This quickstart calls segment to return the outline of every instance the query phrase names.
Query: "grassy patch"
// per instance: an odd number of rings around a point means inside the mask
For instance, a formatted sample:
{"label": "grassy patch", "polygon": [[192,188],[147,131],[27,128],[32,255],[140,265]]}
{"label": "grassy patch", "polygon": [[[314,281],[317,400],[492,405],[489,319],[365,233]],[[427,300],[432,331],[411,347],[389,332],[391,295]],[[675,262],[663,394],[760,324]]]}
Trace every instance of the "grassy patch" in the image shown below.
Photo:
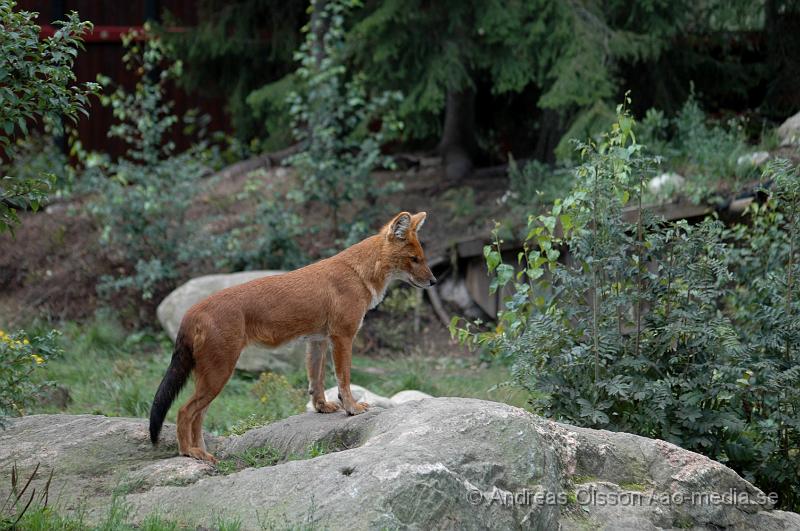
{"label": "grassy patch", "polygon": [[306,453],[306,457],[311,459],[337,451],[331,447],[331,445],[326,441],[317,441],[309,446]]}
{"label": "grassy patch", "polygon": [[224,459],[220,460],[217,464],[217,470],[224,475],[248,468],[261,468],[277,464],[282,459],[282,453],[276,449],[271,447],[264,447],[260,448],[253,448],[237,454],[234,454]]}
{"label": "grassy patch", "polygon": [[318,441],[308,446],[304,453],[300,454],[292,454],[284,457],[282,452],[275,448],[269,447],[252,448],[240,453],[234,454],[220,460],[217,464],[217,469],[221,474],[226,475],[248,468],[261,468],[275,465],[283,461],[312,459],[338,450],[326,441]]}
{"label": "grassy patch", "polygon": [[[62,325],[64,356],[53,360],[35,376],[41,380],[51,381],[67,390],[71,400],[67,405],[43,401],[34,406],[28,413],[44,413],[99,414],[111,416],[147,417],[153,396],[169,364],[172,350],[172,344],[164,334],[144,331],[129,333],[107,316],[101,315],[94,320],[80,325],[69,323]],[[481,367],[475,358],[431,358],[418,356],[391,358],[372,358],[357,356],[353,359],[352,381],[386,397],[406,389],[415,389],[437,396],[459,396],[495,400],[525,408],[527,395],[516,388],[499,386],[508,378],[508,368],[501,366]],[[215,434],[239,434],[248,430],[303,411],[307,398],[307,382],[303,370],[284,375],[266,374],[257,379],[236,373],[210,407],[205,422],[205,429]],[[179,404],[187,399],[194,386],[190,383],[177,399],[166,420],[174,422]],[[328,362],[326,388],[336,384],[332,364]]]}
{"label": "grassy patch", "polygon": [[[61,514],[50,507],[30,507],[16,525],[15,529],[22,529],[32,531],[50,531],[54,530],[65,531],[132,531],[136,530],[145,531],[175,531],[179,529],[193,528],[196,526],[188,526],[186,522],[178,521],[163,517],[156,513],[149,515],[137,525],[130,522],[129,515],[129,508],[123,504],[115,502],[110,507],[98,525],[90,525],[81,511],[72,515]],[[214,519],[213,529],[235,531],[241,529],[241,522],[235,518],[224,518],[219,516]],[[0,527],[5,529],[6,520],[0,519]]]}
{"label": "grassy patch", "polygon": [[[112,320],[99,318],[81,326],[71,323],[64,326],[63,344],[65,352],[62,358],[53,360],[36,377],[50,381],[68,390],[71,400],[63,410],[59,403],[39,403],[29,413],[53,413],[61,411],[74,414],[98,414],[113,416],[147,417],[154,394],[170,362],[172,350],[172,344],[165,335],[145,332],[127,333]],[[300,375],[282,379],[287,391],[281,395],[277,385],[272,385],[269,390],[277,396],[267,404],[257,392],[256,381],[237,373],[231,379],[221,394],[210,406],[204,428],[215,434],[227,433],[239,423],[251,417],[251,423],[262,423],[284,417],[299,411],[296,398],[300,388]],[[174,422],[179,404],[186,400],[192,391],[193,384],[189,383],[178,398],[167,416],[168,421]],[[295,398],[293,410],[283,396],[293,392]]]}
{"label": "grassy patch", "polygon": [[[509,378],[508,368],[498,364],[483,368],[475,358],[434,357],[410,356],[395,359],[355,357],[353,361],[352,381],[377,393],[388,397],[402,390],[415,389],[436,396],[446,396],[476,398],[501,402],[520,407],[527,407],[528,394],[517,387],[503,385]],[[329,385],[335,385],[335,380],[331,379]]]}

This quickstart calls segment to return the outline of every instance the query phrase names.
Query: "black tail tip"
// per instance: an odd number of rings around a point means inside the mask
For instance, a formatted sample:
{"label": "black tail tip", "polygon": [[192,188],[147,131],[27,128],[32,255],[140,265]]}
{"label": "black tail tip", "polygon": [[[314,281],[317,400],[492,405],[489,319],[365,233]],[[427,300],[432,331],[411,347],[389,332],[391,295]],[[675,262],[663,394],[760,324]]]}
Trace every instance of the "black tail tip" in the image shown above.
{"label": "black tail tip", "polygon": [[154,429],[152,426],[150,429],[150,439],[153,446],[156,446],[158,442],[159,438],[159,431],[161,430]]}

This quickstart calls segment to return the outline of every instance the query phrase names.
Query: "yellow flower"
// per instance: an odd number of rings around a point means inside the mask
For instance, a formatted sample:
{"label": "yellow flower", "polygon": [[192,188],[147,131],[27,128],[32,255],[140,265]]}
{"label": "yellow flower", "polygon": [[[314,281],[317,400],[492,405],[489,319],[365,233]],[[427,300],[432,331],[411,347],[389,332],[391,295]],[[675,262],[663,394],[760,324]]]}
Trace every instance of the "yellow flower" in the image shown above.
{"label": "yellow flower", "polygon": [[44,363],[45,362],[44,358],[36,354],[32,354],[31,357],[36,363],[38,365],[40,365]]}
{"label": "yellow flower", "polygon": [[27,345],[29,344],[29,340],[26,338],[22,340],[23,344]]}
{"label": "yellow flower", "polygon": [[5,336],[5,332],[4,331],[0,329],[0,338],[4,337]]}

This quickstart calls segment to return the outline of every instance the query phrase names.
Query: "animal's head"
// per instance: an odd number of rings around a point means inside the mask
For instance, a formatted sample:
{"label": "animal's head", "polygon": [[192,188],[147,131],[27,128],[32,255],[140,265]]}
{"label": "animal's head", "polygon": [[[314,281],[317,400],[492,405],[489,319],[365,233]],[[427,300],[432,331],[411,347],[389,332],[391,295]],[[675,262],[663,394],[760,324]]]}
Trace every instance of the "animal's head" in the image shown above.
{"label": "animal's head", "polygon": [[420,288],[427,288],[435,285],[437,281],[427,264],[417,233],[424,223],[427,215],[424,211],[413,215],[407,212],[401,212],[394,217],[382,230],[385,240],[385,257],[396,277]]}

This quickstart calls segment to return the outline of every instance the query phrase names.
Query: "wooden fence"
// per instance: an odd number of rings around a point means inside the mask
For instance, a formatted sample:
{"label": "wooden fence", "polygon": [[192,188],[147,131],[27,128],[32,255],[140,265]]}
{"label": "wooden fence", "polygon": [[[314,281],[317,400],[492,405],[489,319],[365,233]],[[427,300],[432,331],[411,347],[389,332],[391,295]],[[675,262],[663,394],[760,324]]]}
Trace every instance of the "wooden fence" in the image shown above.
{"label": "wooden fence", "polygon": [[[85,50],[79,54],[74,67],[78,81],[94,81],[99,73],[108,76],[115,83],[130,88],[134,86],[136,79],[134,74],[126,70],[122,62],[124,51],[120,36],[132,29],[140,29],[146,20],[156,20],[165,9],[189,25],[197,23],[196,1],[186,0],[18,0],[17,9],[38,12],[39,16],[37,22],[42,28],[43,37],[53,33],[52,21],[63,20],[68,12],[77,11],[81,19],[91,21],[94,25],[94,31],[85,37]],[[80,140],[86,149],[102,151],[118,157],[126,149],[120,140],[107,138],[107,132],[114,121],[110,109],[102,106],[97,98],[93,98],[89,118],[82,117],[77,128]],[[175,102],[175,113],[180,116],[190,109],[196,109],[211,117],[210,130],[222,130],[230,132],[230,125],[223,112],[224,103],[221,99],[186,93],[174,86],[169,86],[167,97]],[[172,139],[180,149],[188,147],[185,139],[177,134]]]}

